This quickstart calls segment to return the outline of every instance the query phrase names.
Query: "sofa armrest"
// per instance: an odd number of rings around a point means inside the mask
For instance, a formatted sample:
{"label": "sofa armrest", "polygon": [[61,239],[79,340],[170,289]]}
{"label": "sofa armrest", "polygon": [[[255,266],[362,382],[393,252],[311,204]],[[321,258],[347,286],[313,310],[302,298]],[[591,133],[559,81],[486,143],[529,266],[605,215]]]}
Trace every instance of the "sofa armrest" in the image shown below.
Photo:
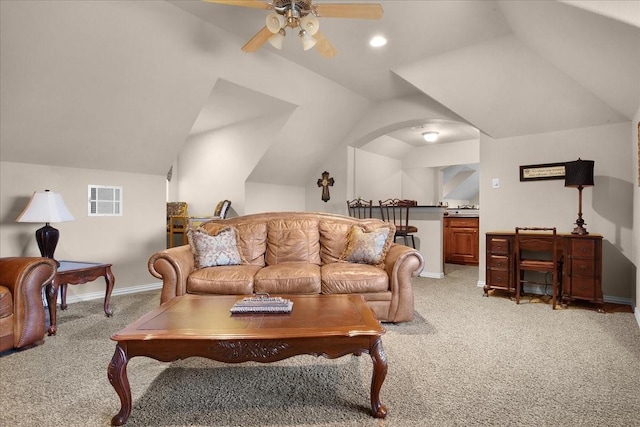
{"label": "sofa armrest", "polygon": [[393,243],[390,248],[385,259],[385,269],[389,277],[389,284],[392,297],[388,317],[389,321],[396,322],[401,322],[413,320],[413,315],[414,299],[411,279],[418,276],[422,271],[424,267],[424,260],[421,254],[416,250],[410,247]]}
{"label": "sofa armrest", "polygon": [[0,284],[8,288],[12,294],[14,319],[13,323],[14,337],[14,347],[18,348],[41,341],[45,334],[45,316],[42,295],[42,288],[53,280],[57,269],[57,264],[53,259],[38,257],[12,257],[8,258],[0,258]]}
{"label": "sofa armrest", "polygon": [[186,282],[189,275],[195,269],[194,258],[189,245],[184,245],[164,250],[156,253],[151,256],[148,262],[148,268],[150,272],[154,277],[162,279],[163,283],[161,295],[161,304],[171,299],[186,294]]}

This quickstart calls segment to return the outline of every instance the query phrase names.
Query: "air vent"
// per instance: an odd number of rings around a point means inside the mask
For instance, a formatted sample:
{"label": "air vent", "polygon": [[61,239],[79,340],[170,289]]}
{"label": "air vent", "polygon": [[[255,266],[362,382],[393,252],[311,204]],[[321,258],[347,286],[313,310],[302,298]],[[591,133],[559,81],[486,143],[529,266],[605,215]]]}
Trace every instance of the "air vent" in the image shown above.
{"label": "air vent", "polygon": [[88,185],[88,216],[122,216],[122,187],[115,186],[93,185]]}

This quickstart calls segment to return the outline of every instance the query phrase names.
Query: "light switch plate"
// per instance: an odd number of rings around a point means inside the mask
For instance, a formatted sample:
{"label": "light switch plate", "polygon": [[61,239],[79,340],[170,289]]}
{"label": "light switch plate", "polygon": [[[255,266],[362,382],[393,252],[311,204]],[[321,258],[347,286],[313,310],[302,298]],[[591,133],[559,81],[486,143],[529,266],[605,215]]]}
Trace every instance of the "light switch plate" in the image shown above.
{"label": "light switch plate", "polygon": [[499,180],[498,178],[493,178],[492,183],[492,187],[495,189],[499,188],[500,185]]}

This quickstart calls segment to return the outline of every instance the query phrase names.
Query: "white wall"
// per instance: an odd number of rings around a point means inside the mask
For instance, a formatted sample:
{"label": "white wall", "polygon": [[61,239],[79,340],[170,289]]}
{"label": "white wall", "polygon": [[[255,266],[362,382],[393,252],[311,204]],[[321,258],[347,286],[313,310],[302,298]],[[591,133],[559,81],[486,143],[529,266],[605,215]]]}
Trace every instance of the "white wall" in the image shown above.
{"label": "white wall", "polygon": [[375,205],[380,200],[384,200],[390,198],[402,197],[402,178],[403,174],[402,163],[400,160],[394,159],[365,151],[357,149],[355,151],[355,186],[354,193],[355,197],[360,197],[367,200],[373,200]]}
{"label": "white wall", "polygon": [[305,211],[305,188],[301,186],[283,186],[270,184],[254,183],[248,182],[245,187],[245,192],[246,196],[244,213],[248,214],[264,212],[270,212],[287,211],[292,212],[301,211]]}
{"label": "white wall", "polygon": [[[481,235],[492,230],[513,230],[515,226],[556,226],[562,232],[570,232],[577,217],[578,203],[578,191],[572,188],[565,188],[562,180],[519,182],[519,165],[551,163],[575,160],[579,157],[595,161],[595,186],[583,189],[583,216],[588,232],[603,234],[603,291],[606,297],[623,298],[627,303],[631,300],[635,286],[635,275],[632,255],[633,197],[636,170],[632,170],[629,154],[632,149],[629,139],[631,123],[627,123],[500,139],[494,139],[481,134],[480,151],[480,184],[481,214],[480,221]],[[485,279],[485,242],[482,238],[481,243],[479,279],[482,284]],[[500,178],[500,188],[494,189],[491,184],[493,178]]]}
{"label": "white wall", "polygon": [[640,326],[640,269],[637,268],[640,263],[640,160],[639,156],[640,152],[640,111],[639,109],[632,122],[636,124],[631,126],[632,155],[629,157],[632,161],[631,169],[639,175],[634,179],[633,192],[633,221],[634,225],[633,230],[633,258],[635,269],[635,278],[636,282],[635,291],[635,316]]}
{"label": "white wall", "polygon": [[[16,223],[15,219],[26,205],[33,192],[48,189],[62,194],[65,203],[76,220],[52,225],[60,231],[60,237],[55,254],[56,259],[111,263],[115,279],[115,290],[158,282],[147,270],[147,261],[153,253],[165,247],[165,189],[166,177],[162,176],[5,162],[0,163],[0,256],[41,256],[33,233],[44,224]],[[87,185],[110,185],[123,187],[123,215],[111,217],[89,217],[87,213]],[[105,280],[99,279],[93,282],[68,288],[68,297],[71,301],[75,296],[95,292],[105,293]]]}
{"label": "white wall", "polygon": [[[178,159],[179,171],[178,182],[180,200],[188,203],[188,214],[199,216],[212,215],[218,200],[228,199],[232,202],[231,209],[235,215],[243,215],[245,211],[245,183],[251,172],[273,141],[279,130],[288,118],[287,114],[280,116],[267,116],[262,118],[225,127],[218,130],[192,136],[186,141]],[[257,208],[254,203],[253,209]]]}
{"label": "white wall", "polygon": [[426,167],[420,168],[404,169],[402,176],[402,199],[415,200],[421,205],[436,205],[441,199],[441,195],[440,186],[442,182],[441,178],[441,174],[438,168],[433,168]]}

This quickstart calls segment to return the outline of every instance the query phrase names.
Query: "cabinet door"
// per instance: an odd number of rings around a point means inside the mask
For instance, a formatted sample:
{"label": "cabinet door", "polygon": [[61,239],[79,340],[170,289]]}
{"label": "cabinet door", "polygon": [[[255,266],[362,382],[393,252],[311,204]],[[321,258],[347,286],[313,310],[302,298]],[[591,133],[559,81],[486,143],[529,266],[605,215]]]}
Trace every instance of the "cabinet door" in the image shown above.
{"label": "cabinet door", "polygon": [[478,232],[477,228],[464,228],[452,227],[450,229],[449,244],[449,257],[452,262],[457,262],[466,264],[477,265],[478,263],[479,243]]}

